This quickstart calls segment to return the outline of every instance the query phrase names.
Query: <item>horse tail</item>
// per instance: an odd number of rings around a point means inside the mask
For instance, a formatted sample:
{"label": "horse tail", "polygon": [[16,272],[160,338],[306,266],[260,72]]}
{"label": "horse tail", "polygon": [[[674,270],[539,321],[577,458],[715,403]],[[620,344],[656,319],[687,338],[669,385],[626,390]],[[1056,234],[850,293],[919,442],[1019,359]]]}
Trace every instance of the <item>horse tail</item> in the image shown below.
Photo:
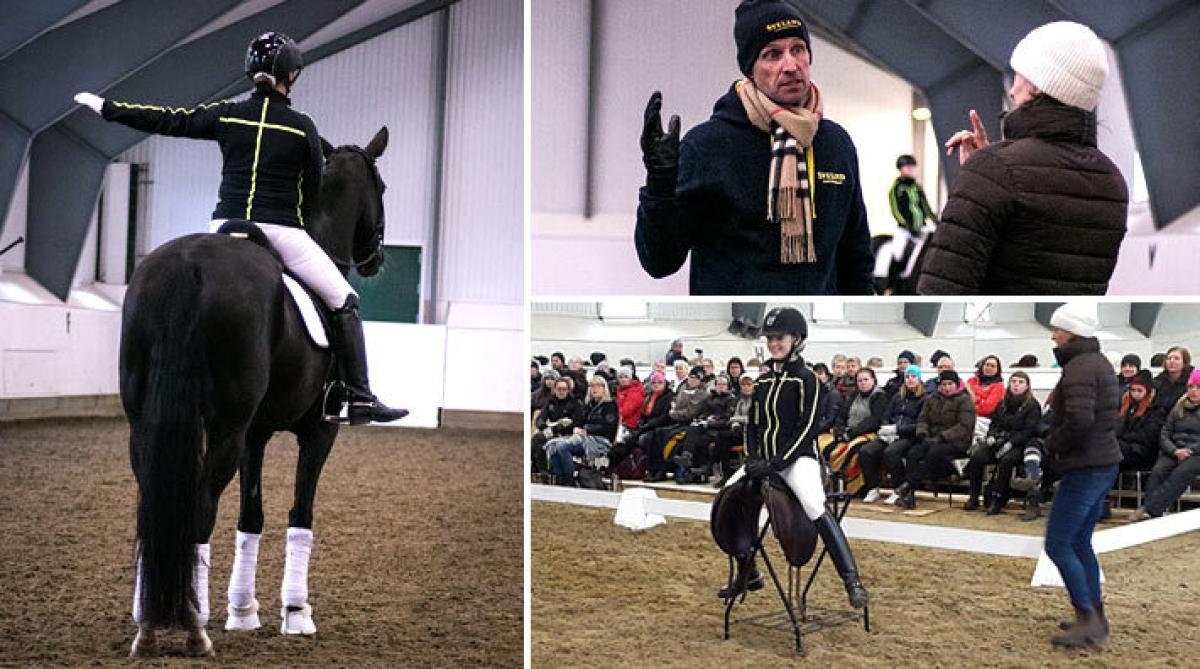
{"label": "horse tail", "polygon": [[137,510],[138,557],[141,567],[141,625],[190,629],[196,626],[197,597],[193,585],[194,548],[208,497],[199,490],[204,457],[203,440],[204,345],[199,328],[201,277],[199,267],[182,260],[174,265],[161,265],[153,280],[152,294],[138,299],[127,322],[127,331],[136,328],[138,337],[131,345],[143,347],[143,384],[137,420],[131,421],[131,455],[139,486]]}

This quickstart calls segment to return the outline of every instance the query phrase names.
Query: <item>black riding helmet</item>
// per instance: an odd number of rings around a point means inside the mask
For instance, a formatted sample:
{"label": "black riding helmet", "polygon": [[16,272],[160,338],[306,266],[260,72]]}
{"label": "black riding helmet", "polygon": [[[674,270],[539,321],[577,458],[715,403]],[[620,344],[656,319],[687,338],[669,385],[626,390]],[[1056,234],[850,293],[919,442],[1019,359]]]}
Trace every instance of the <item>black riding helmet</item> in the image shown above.
{"label": "black riding helmet", "polygon": [[806,339],[808,332],[806,320],[800,311],[792,307],[776,307],[766,314],[761,332],[762,336],[791,334],[801,341]]}
{"label": "black riding helmet", "polygon": [[253,79],[256,74],[265,73],[274,77],[275,81],[290,86],[288,75],[303,68],[303,61],[301,53],[295,41],[283,33],[267,32],[255,38],[248,47],[245,59],[245,69],[247,76]]}
{"label": "black riding helmet", "polygon": [[912,155],[905,154],[898,157],[896,161],[896,168],[899,169],[906,165],[916,166],[917,162]]}

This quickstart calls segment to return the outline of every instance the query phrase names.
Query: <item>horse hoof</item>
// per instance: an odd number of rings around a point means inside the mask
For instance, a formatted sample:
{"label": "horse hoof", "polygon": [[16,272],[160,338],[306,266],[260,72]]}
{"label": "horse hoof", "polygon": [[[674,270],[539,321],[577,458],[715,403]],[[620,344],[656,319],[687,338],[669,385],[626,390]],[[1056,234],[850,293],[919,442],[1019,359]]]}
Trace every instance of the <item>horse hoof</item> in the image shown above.
{"label": "horse hoof", "polygon": [[158,655],[158,646],[156,634],[152,629],[139,629],[131,645],[129,658],[148,657],[152,657]]}
{"label": "horse hoof", "polygon": [[214,655],[212,642],[206,632],[203,628],[198,628],[189,632],[186,644],[186,655],[194,657],[210,657]]}
{"label": "horse hoof", "polygon": [[259,608],[259,602],[255,599],[250,606],[244,607],[235,607],[232,603],[227,606],[228,616],[225,626],[225,631],[249,631],[259,629],[262,625],[258,614]]}
{"label": "horse hoof", "polygon": [[298,635],[311,636],[316,634],[316,628],[312,618],[312,607],[306,603],[303,607],[285,607],[281,609],[282,622],[281,627],[281,635]]}

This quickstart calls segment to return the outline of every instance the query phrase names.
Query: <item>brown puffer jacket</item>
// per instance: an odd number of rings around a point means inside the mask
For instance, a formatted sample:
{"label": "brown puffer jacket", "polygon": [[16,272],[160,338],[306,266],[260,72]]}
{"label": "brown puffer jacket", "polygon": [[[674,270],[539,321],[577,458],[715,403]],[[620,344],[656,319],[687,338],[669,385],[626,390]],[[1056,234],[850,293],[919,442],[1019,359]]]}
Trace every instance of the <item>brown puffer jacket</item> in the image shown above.
{"label": "brown puffer jacket", "polygon": [[980,150],[965,163],[942,215],[942,220],[922,258],[917,293],[931,295],[968,294],[1104,294],[1115,267],[1118,251],[1126,231],[1128,193],[1125,182],[1115,165],[1096,146],[1096,115],[1041,96],[1010,112],[1002,122],[1006,139]]}
{"label": "brown puffer jacket", "polygon": [[931,393],[925,401],[917,421],[916,436],[923,439],[935,439],[965,449],[969,446],[974,433],[976,413],[974,401],[962,384],[956,393],[948,397],[938,392]]}
{"label": "brown puffer jacket", "polygon": [[1055,472],[1063,472],[1086,467],[1097,467],[1116,464],[1123,459],[1116,437],[1116,430],[1119,419],[1120,397],[1112,365],[1100,350],[1099,341],[1093,337],[1078,337],[1053,351],[1064,372],[1053,392],[1052,403],[1054,417],[1051,430],[1046,442],[1046,449],[1053,459]]}

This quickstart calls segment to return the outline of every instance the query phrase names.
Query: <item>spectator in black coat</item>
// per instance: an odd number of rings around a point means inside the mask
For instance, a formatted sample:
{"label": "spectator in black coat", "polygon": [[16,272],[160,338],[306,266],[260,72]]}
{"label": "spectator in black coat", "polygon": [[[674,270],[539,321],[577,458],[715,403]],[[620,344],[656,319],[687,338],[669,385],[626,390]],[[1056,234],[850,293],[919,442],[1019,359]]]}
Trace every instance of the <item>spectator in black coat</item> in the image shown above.
{"label": "spectator in black coat", "polygon": [[1174,503],[1200,473],[1200,370],[1194,370],[1189,377],[1185,393],[1168,415],[1160,437],[1160,453],[1147,483],[1144,507],[1135,513],[1135,519],[1154,518],[1160,517],[1170,505]]}
{"label": "spectator in black coat", "polygon": [[1159,451],[1159,440],[1165,417],[1153,402],[1155,393],[1149,370],[1140,370],[1129,382],[1127,391],[1123,394],[1120,407],[1120,420],[1116,432],[1119,447],[1122,453],[1120,471],[1140,471],[1150,469],[1154,464]]}
{"label": "spectator in black coat", "polygon": [[[911,364],[905,371],[905,382],[891,401],[884,424],[891,426],[894,431],[893,440],[880,438],[863,445],[859,452],[859,461],[863,471],[865,494],[864,502],[872,504],[881,498],[882,477],[885,451],[892,443],[897,445],[895,451],[901,454],[906,453],[915,438],[917,423],[926,399],[926,392],[920,368]],[[898,485],[904,473],[890,472],[895,480],[893,485]]]}
{"label": "spectator in black coat", "polygon": [[1175,406],[1181,396],[1185,393],[1188,380],[1193,370],[1190,353],[1187,348],[1180,346],[1172,346],[1167,351],[1162,364],[1163,371],[1155,378],[1154,383],[1156,392],[1155,405],[1164,417],[1168,415]]}
{"label": "spectator in black coat", "polygon": [[677,360],[681,360],[687,363],[687,358],[683,351],[683,343],[681,339],[673,340],[669,349],[666,353],[664,357],[665,364],[668,366],[673,366]]}
{"label": "spectator in black coat", "polygon": [[601,377],[595,377],[589,382],[588,401],[579,411],[579,422],[573,427],[570,435],[551,439],[546,443],[545,448],[551,471],[558,485],[574,485],[574,470],[573,457],[581,456],[586,463],[607,455],[616,436],[619,420],[617,407],[610,394],[607,381]]}
{"label": "spectator in black coat", "polygon": [[969,479],[969,496],[963,510],[972,511],[980,508],[980,497],[986,465],[996,463],[987,494],[987,515],[996,515],[1001,512],[1011,496],[1010,482],[1014,471],[1023,465],[1025,445],[1036,432],[1041,416],[1041,406],[1032,393],[1029,376],[1024,371],[1014,371],[1010,376],[1008,386],[1002,399],[993,411],[988,431],[982,442],[974,445],[965,471]]}
{"label": "spectator in black coat", "polygon": [[553,396],[535,419],[535,432],[531,441],[532,460],[535,474],[546,471],[547,461],[545,456],[544,445],[551,439],[572,434],[574,428],[580,424],[583,419],[583,406],[571,393],[570,384],[564,377],[555,381]]}
{"label": "spectator in black coat", "polygon": [[1133,353],[1123,356],[1118,373],[1118,380],[1119,390],[1123,395],[1128,389],[1130,383],[1137,374],[1142,370],[1140,357]]}
{"label": "spectator in black coat", "polygon": [[1106,292],[1126,230],[1128,194],[1125,180],[1113,162],[1097,148],[1097,119],[1095,110],[1108,69],[1103,43],[1088,27],[1073,22],[1056,22],[1035,29],[1015,47],[1010,61],[1015,74],[1010,94],[1015,107],[1000,123],[1005,140],[991,144],[975,110],[970,113],[974,131],[960,131],[945,144],[950,151],[958,149],[962,168],[927,249],[917,288],[919,294],[1050,295],[1084,294],[1101,295]]}
{"label": "spectator in black coat", "polygon": [[883,390],[889,399],[894,398],[904,384],[905,374],[909,366],[915,364],[915,355],[912,351],[904,350],[898,355],[896,371],[895,375],[884,385]]}

